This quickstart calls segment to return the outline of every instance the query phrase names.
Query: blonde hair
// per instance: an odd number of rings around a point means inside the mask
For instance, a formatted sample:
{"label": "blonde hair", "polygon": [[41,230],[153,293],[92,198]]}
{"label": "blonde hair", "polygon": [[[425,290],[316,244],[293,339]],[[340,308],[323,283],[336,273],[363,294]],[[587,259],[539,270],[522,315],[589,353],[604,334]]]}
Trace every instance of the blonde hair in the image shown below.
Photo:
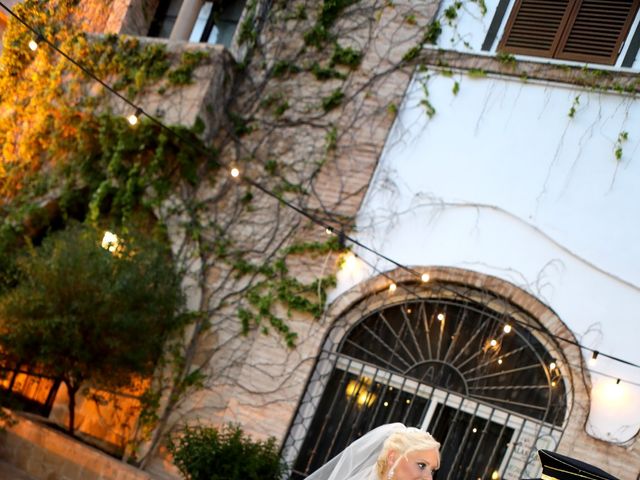
{"label": "blonde hair", "polygon": [[422,430],[412,427],[407,427],[406,429],[392,434],[386,439],[377,460],[377,469],[379,478],[382,478],[384,472],[387,466],[387,459],[388,455],[391,451],[395,451],[398,456],[396,463],[403,457],[405,457],[408,453],[419,450],[434,450],[438,451],[438,465],[433,466],[438,469],[440,460],[439,452],[440,444],[428,433]]}

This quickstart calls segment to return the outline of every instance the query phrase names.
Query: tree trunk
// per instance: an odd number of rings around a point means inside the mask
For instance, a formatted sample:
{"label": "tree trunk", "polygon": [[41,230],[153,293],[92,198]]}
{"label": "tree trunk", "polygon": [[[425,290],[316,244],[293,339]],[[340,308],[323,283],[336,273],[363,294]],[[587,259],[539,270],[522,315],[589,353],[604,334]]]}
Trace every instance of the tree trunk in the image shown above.
{"label": "tree trunk", "polygon": [[77,392],[79,388],[79,382],[77,385],[70,381],[64,380],[65,386],[66,384],[69,399],[68,400],[69,419],[68,428],[69,433],[74,437],[75,425],[75,397]]}

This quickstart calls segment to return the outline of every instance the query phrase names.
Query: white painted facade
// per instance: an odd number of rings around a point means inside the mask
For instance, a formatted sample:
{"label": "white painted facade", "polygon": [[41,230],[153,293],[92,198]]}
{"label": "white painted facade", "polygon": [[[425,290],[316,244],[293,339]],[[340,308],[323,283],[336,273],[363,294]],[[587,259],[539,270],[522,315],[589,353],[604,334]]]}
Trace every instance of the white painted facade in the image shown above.
{"label": "white painted facade", "polygon": [[[528,82],[506,77],[471,78],[466,73],[430,71],[416,74],[408,90],[357,219],[355,238],[404,265],[458,267],[497,276],[531,293],[555,311],[584,346],[640,364],[640,218],[640,136],[635,127],[640,124],[640,104],[631,96],[589,90],[562,84]],[[597,438],[618,444],[630,441],[640,430],[640,369],[600,356],[588,373],[592,382],[591,409],[586,431]],[[466,4],[455,27],[445,27],[440,42],[443,49],[454,35],[469,42],[455,45],[456,50],[478,52],[498,0],[487,0],[488,13],[482,17],[476,4]],[[379,273],[362,262],[359,269],[341,272],[334,298],[357,283]],[[353,251],[381,272],[395,267],[356,246]],[[421,102],[427,95],[436,112],[430,118]],[[591,351],[583,350],[586,361],[591,359]],[[615,149],[621,149],[621,158],[616,158]]]}

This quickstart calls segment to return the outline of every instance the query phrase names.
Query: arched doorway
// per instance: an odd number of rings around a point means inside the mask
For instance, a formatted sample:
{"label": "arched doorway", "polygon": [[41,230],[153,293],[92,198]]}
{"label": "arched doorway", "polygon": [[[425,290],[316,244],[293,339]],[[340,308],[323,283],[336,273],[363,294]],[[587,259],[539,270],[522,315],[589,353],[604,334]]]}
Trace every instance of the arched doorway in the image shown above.
{"label": "arched doorway", "polygon": [[442,444],[442,464],[437,480],[482,479],[515,479],[538,475],[537,448],[555,449],[562,435],[568,410],[568,395],[571,389],[561,352],[538,320],[516,304],[490,291],[456,283],[441,281],[416,290],[414,286],[402,295],[378,294],[375,300],[354,308],[338,319],[329,333],[286,441],[284,455],[293,467],[291,479],[304,478],[362,434],[381,424],[398,421],[430,431]]}

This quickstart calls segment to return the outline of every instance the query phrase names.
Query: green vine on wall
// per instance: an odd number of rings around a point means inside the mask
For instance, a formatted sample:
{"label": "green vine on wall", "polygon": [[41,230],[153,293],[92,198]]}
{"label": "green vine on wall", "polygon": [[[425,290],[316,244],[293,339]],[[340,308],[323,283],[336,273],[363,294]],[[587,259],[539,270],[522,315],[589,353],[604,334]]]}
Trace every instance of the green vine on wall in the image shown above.
{"label": "green vine on wall", "polygon": [[623,144],[628,141],[629,135],[627,131],[621,131],[618,136],[615,145],[614,150],[614,154],[615,158],[618,162],[622,160],[623,156]]}

